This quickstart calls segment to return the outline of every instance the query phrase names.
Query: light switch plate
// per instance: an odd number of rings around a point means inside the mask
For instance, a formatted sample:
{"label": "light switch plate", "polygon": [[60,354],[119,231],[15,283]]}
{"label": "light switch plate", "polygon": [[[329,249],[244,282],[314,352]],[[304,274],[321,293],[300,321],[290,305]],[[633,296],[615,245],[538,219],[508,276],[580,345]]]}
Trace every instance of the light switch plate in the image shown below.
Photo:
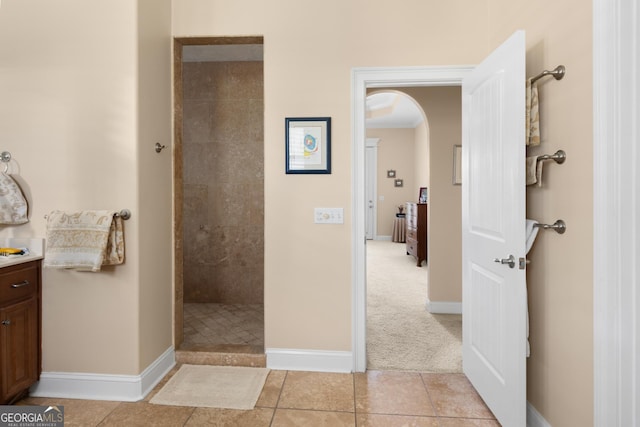
{"label": "light switch plate", "polygon": [[343,208],[314,208],[314,222],[317,224],[344,224]]}

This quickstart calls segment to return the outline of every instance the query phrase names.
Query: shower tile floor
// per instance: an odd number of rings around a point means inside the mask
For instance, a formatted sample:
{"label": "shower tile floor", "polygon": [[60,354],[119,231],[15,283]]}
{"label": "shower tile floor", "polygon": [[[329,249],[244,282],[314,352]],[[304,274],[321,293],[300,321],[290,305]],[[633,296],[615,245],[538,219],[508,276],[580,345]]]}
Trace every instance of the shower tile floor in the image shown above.
{"label": "shower tile floor", "polygon": [[260,304],[228,304],[206,303],[184,303],[184,340],[180,350],[221,352],[264,353],[264,306]]}

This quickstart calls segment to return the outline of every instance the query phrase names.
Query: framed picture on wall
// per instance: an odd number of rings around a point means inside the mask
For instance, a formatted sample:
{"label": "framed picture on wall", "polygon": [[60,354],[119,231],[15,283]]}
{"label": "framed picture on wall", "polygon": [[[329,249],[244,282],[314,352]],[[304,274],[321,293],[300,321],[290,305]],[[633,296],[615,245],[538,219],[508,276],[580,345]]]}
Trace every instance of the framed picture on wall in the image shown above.
{"label": "framed picture on wall", "polygon": [[420,188],[419,197],[419,203],[427,203],[428,199],[428,194],[427,187],[422,187]]}
{"label": "framed picture on wall", "polygon": [[286,174],[331,174],[331,117],[311,117],[309,118],[285,118],[285,165]]}
{"label": "framed picture on wall", "polygon": [[454,145],[453,150],[453,173],[452,180],[454,185],[462,185],[461,171],[462,153],[462,149],[461,145]]}

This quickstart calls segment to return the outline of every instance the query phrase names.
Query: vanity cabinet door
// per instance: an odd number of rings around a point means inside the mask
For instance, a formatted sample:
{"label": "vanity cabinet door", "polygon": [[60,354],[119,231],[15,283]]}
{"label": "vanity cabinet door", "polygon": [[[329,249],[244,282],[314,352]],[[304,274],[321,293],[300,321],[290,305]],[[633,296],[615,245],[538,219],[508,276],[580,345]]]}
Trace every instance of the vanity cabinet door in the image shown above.
{"label": "vanity cabinet door", "polygon": [[0,356],[1,388],[0,403],[7,403],[9,399],[26,389],[38,379],[38,306],[36,298],[32,298],[25,301],[8,306],[0,309]]}

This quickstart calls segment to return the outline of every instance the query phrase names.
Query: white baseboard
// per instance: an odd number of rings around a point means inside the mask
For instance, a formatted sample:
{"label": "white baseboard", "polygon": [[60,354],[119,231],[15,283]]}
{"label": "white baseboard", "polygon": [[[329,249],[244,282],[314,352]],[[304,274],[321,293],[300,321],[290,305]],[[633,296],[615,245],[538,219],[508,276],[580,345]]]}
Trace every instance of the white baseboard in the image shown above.
{"label": "white baseboard", "polygon": [[427,299],[426,304],[426,308],[429,313],[436,314],[462,314],[462,302],[434,302]]}
{"label": "white baseboard", "polygon": [[267,359],[267,368],[277,370],[313,371],[320,372],[336,372],[345,373],[352,372],[353,368],[353,357],[351,351],[328,351],[306,350],[269,348],[265,351]]}
{"label": "white baseboard", "polygon": [[537,410],[527,401],[526,418],[527,427],[552,427]]}
{"label": "white baseboard", "polygon": [[30,395],[37,397],[47,397],[70,398],[94,400],[108,400],[134,402],[143,399],[153,388],[175,365],[175,351],[171,346],[139,375],[125,375],[78,373],[56,372],[42,372],[39,382],[30,388]]}
{"label": "white baseboard", "polygon": [[375,236],[374,240],[379,241],[390,241],[392,240],[392,236],[390,235],[386,236],[384,235],[379,235]]}

